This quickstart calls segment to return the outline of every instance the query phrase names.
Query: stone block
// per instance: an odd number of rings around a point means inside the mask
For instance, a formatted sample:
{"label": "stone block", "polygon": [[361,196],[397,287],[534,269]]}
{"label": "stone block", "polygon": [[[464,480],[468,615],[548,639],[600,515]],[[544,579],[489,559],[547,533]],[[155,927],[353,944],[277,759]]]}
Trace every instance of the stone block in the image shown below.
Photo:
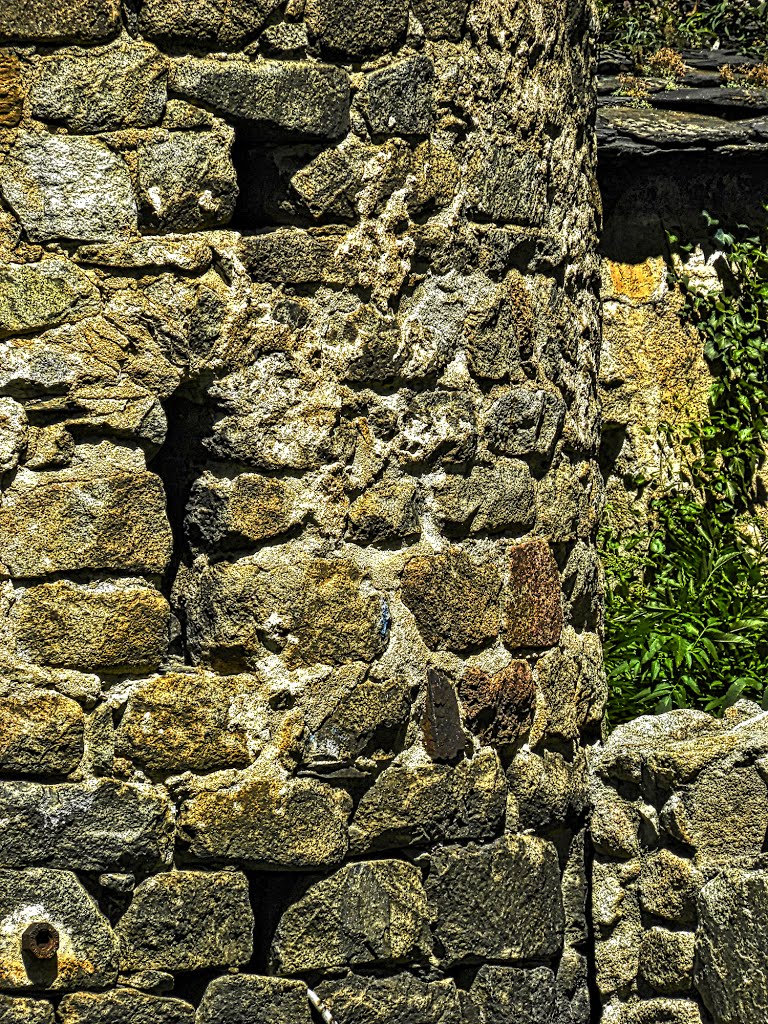
{"label": "stone block", "polygon": [[249,774],[219,790],[203,791],[193,796],[182,805],[179,821],[180,836],[189,844],[189,856],[204,862],[235,862],[246,867],[291,870],[312,870],[337,865],[344,857],[348,849],[347,822],[352,806],[351,798],[343,791],[311,778],[287,779],[276,771],[262,771]]}
{"label": "stone block", "polygon": [[38,577],[57,572],[106,569],[139,573],[162,573],[168,564],[172,549],[171,530],[167,519],[165,494],[160,478],[150,473],[116,473],[108,475],[94,475],[82,470],[58,472],[35,472],[21,470],[0,498],[0,560],[15,577]]}
{"label": "stone block", "polygon": [[673,995],[690,991],[692,984],[694,965],[694,934],[690,932],[671,931],[656,927],[652,927],[644,933],[641,941],[639,959],[639,976],[656,992],[662,995]]}
{"label": "stone block", "polygon": [[120,582],[83,585],[64,580],[32,587],[20,593],[11,611],[10,621],[19,656],[41,664],[90,670],[97,669],[112,671],[157,667],[166,655],[169,640],[170,610],[166,599],[152,587],[132,582]]}
{"label": "stone block", "polygon": [[77,993],[65,996],[58,1008],[58,1024],[195,1024],[195,1010],[193,1006],[179,999],[163,998],[126,988],[104,993]]}
{"label": "stone block", "polygon": [[469,477],[459,474],[448,474],[433,486],[433,501],[436,514],[446,523],[460,527],[468,525],[471,533],[513,531],[531,528],[535,519],[535,489],[529,468],[524,462],[516,460],[497,460],[493,467],[475,466]]}
{"label": "stone block", "polygon": [[292,664],[344,664],[354,661],[373,661],[388,645],[390,616],[382,594],[375,591],[359,569],[350,562],[339,558],[311,558],[287,548],[268,551],[264,559],[216,565],[202,572],[195,595],[188,602],[190,646],[202,663],[228,670],[247,667],[265,654],[264,636],[283,651],[284,657]]}
{"label": "stone block", "polygon": [[98,313],[100,309],[98,294],[90,280],[77,266],[67,260],[54,257],[37,263],[17,264],[8,263],[0,267],[0,337],[4,337],[44,330],[68,322],[73,322]]}
{"label": "stone block", "polygon": [[25,91],[21,71],[21,66],[17,56],[10,53],[0,53],[0,128],[9,128],[18,125],[22,116]]}
{"label": "stone block", "polygon": [[[44,989],[56,992],[78,989],[100,989],[115,984],[118,970],[118,943],[108,921],[72,872],[46,869],[10,870],[0,869],[0,990]],[[23,954],[21,946],[22,936],[29,924],[47,922],[59,932],[58,956],[48,960],[37,960]],[[27,1024],[33,1024],[38,1016],[45,1022],[49,1019],[47,1012],[30,1006],[31,1018],[1,1017],[6,1004],[0,1007],[0,1019]]]}
{"label": "stone block", "polygon": [[418,868],[402,861],[381,860],[347,865],[329,877],[312,885],[303,897],[288,908],[281,918],[271,947],[271,957],[275,970],[281,974],[342,970],[349,966],[405,964],[426,959],[431,954],[432,944],[429,914]]}
{"label": "stone block", "polygon": [[[441,390],[429,390],[415,394],[402,418],[401,433],[397,457],[401,465],[418,474],[424,463],[433,463],[437,466],[463,468],[475,458],[478,444],[477,412],[474,398],[467,394]],[[423,334],[418,343],[411,332],[410,344],[423,345]],[[407,366],[403,372],[408,373]]]}
{"label": "stone block", "polygon": [[622,1007],[617,1016],[612,1018],[611,1024],[614,1020],[617,1024],[703,1024],[701,1011],[695,1002],[682,999],[668,999],[660,998],[640,1001]]}
{"label": "stone block", "polygon": [[52,1003],[44,999],[15,997],[0,995],[0,1024],[54,1024],[54,1008]]}
{"label": "stone block", "polygon": [[680,857],[667,850],[663,849],[649,855],[644,861],[639,883],[640,904],[647,913],[680,924],[696,922],[696,898],[705,881],[704,876],[689,859]]}
{"label": "stone block", "polygon": [[353,285],[357,279],[356,270],[342,249],[347,238],[345,231],[335,227],[307,229],[285,227],[241,239],[241,247],[244,262],[252,278],[258,282],[274,282],[299,285],[306,284]]}
{"label": "stone block", "polygon": [[490,448],[504,455],[549,458],[563,423],[565,414],[565,404],[560,396],[551,392],[523,386],[513,386],[505,390],[491,407],[487,417],[485,431]]}
{"label": "stone block", "polygon": [[415,14],[421,24],[428,39],[443,39],[455,42],[460,40],[469,4],[467,0],[414,0],[413,6]]}
{"label": "stone block", "polygon": [[234,718],[233,702],[237,697],[255,696],[256,681],[249,677],[221,677],[208,673],[175,673],[145,680],[133,690],[117,731],[116,753],[153,774],[179,774],[187,770],[201,774],[225,768],[243,767],[251,761],[243,727]]}
{"label": "stone block", "polygon": [[120,21],[120,0],[25,0],[25,3],[5,3],[0,13],[0,44],[5,42],[41,45],[59,45],[70,42],[91,44],[101,42],[118,32]]}
{"label": "stone block", "polygon": [[175,871],[150,877],[137,886],[130,906],[118,924],[116,931],[121,946],[121,970],[186,970],[231,967],[246,964],[252,956],[254,919],[249,900],[248,882],[244,875],[234,872]]}
{"label": "stone block", "polygon": [[508,786],[517,806],[521,829],[544,833],[563,828],[569,829],[573,827],[573,822],[580,820],[588,804],[588,782],[584,757],[577,755],[571,759],[558,752],[543,750],[539,753],[524,749],[517,753],[507,771]]}
{"label": "stone block", "polygon": [[184,531],[195,550],[222,551],[255,546],[260,542],[284,534],[300,522],[303,514],[298,503],[298,495],[291,482],[251,473],[242,473],[231,479],[207,472],[194,483],[187,506]]}
{"label": "stone block", "polygon": [[453,979],[427,983],[407,973],[388,977],[347,975],[343,980],[322,982],[318,987],[318,994],[333,1010],[334,1015],[345,1024],[469,1024],[475,1019],[465,1017],[460,996]]}
{"label": "stone block", "polygon": [[501,590],[501,578],[495,565],[490,562],[477,562],[469,555],[456,547],[446,552],[429,556],[415,556],[406,563],[402,578],[402,599],[414,616],[420,632],[426,644],[433,650],[443,647],[456,650],[463,650],[497,636],[499,629],[499,598]]}
{"label": "stone block", "polygon": [[548,1024],[557,1019],[555,1013],[555,976],[553,971],[545,967],[525,969],[484,965],[479,970],[471,986],[469,996],[471,1004],[477,1009],[482,1024]]}
{"label": "stone block", "polygon": [[350,506],[348,520],[350,539],[361,544],[382,544],[415,535],[420,531],[415,506],[416,484],[408,479],[384,479],[366,490]]}
{"label": "stone block", "polygon": [[698,901],[699,926],[696,935],[696,955],[695,984],[707,1008],[718,1024],[751,1024],[768,1019],[768,947],[764,939],[768,931],[768,872],[763,870],[752,872],[726,869],[701,889]]}
{"label": "stone block", "polygon": [[400,756],[379,777],[360,802],[350,827],[350,850],[352,855],[417,846],[426,846],[445,841],[492,838],[505,812],[507,792],[500,763],[496,753],[484,748],[470,760],[461,761],[456,767],[435,764],[411,750]]}
{"label": "stone block", "polygon": [[366,79],[367,115],[371,130],[375,134],[424,135],[430,132],[434,122],[435,112],[433,93],[434,68],[432,62],[427,57],[419,56],[395,63],[384,69],[369,74]]}
{"label": "stone block", "polygon": [[477,963],[487,959],[510,962],[555,957],[561,948],[564,922],[557,853],[553,845],[535,837],[507,835],[487,846],[447,847],[437,850],[432,859],[432,869],[426,883],[428,902],[435,915],[435,934],[444,951],[446,964]]}
{"label": "stone block", "polygon": [[524,226],[539,225],[543,223],[547,210],[547,163],[535,150],[519,150],[516,146],[496,145],[474,156],[468,167],[468,197],[481,215],[499,223],[510,223]]}
{"label": "stone block", "polygon": [[0,193],[18,217],[31,241],[44,242],[58,239],[74,241],[100,241],[137,233],[137,211],[128,166],[121,156],[115,153],[101,140],[87,137],[21,132],[0,168]]}
{"label": "stone block", "polygon": [[515,545],[509,552],[507,581],[504,595],[503,612],[503,639],[509,647],[545,647],[555,645],[560,638],[563,627],[563,617],[560,574],[552,552],[546,542],[534,540]]}
{"label": "stone block", "polygon": [[[537,666],[537,678],[539,697],[533,731],[534,736],[549,735],[572,740],[587,730],[598,730],[603,718],[607,697],[607,686],[602,661],[602,643],[597,633],[575,631],[572,626],[567,626],[563,631],[559,647],[541,656]],[[545,631],[558,622],[558,611],[553,590],[551,619],[537,627],[541,629],[539,636],[545,638]],[[526,595],[517,609],[520,616],[530,595]],[[519,616],[515,622],[515,629],[519,628],[521,621]],[[554,636],[553,628],[550,637]]]}
{"label": "stone block", "polygon": [[238,193],[237,177],[231,154],[235,132],[222,122],[217,122],[213,131],[193,132],[170,132],[157,130],[140,141],[137,152],[139,213],[142,225],[153,230],[187,232],[225,225],[232,218]]}
{"label": "stone block", "polygon": [[234,0],[223,5],[216,0],[143,0],[139,18],[139,25],[143,35],[157,43],[173,47],[191,47],[216,51],[241,48],[261,30],[270,15],[279,5],[279,0]]}
{"label": "stone block", "polygon": [[207,987],[197,1012],[195,1024],[251,1024],[257,1020],[260,1024],[312,1024],[307,995],[307,987],[303,982],[271,977],[241,976],[214,979]]}
{"label": "stone block", "polygon": [[285,62],[232,60],[216,61],[188,57],[176,61],[172,64],[170,83],[173,92],[195,101],[200,101],[229,118],[255,123],[267,130],[313,138],[331,139],[343,136],[347,131],[350,97],[349,77],[343,70],[329,65],[298,61]]}
{"label": "stone block", "polygon": [[0,697],[0,772],[7,774],[49,776],[66,775],[75,770],[82,757],[84,746],[84,715],[78,703],[60,694],[45,691],[28,694],[22,692]]}
{"label": "stone block", "polygon": [[373,0],[364,8],[352,0],[308,0],[305,10],[305,16],[311,33],[318,41],[322,49],[333,55],[350,60],[357,60],[373,53],[378,53],[397,48],[404,39],[408,22],[408,9],[394,0]]}
{"label": "stone block", "polygon": [[65,125],[69,130],[79,133],[93,133],[128,128],[144,128],[157,124],[161,119],[166,101],[167,63],[153,47],[141,43],[122,42],[113,48],[95,53],[80,50],[62,51],[40,60],[29,91],[32,116],[39,120]]}
{"label": "stone block", "polygon": [[29,444],[29,438],[30,434],[26,412],[22,404],[9,397],[0,397],[0,474],[15,470],[22,456],[26,454]]}
{"label": "stone block", "polygon": [[435,762],[454,762],[471,748],[462,726],[461,714],[454,686],[449,676],[438,669],[428,669],[427,673],[422,728],[423,741],[426,752]]}
{"label": "stone block", "polygon": [[498,672],[491,673],[473,666],[467,667],[460,681],[459,694],[468,728],[485,743],[500,747],[509,747],[528,731],[532,722],[536,694],[530,665],[524,661],[512,661]]}
{"label": "stone block", "polygon": [[0,782],[0,818],[5,823],[0,836],[0,864],[9,867],[41,866],[94,872],[125,871],[145,871],[167,867],[171,862],[174,835],[171,805],[164,791],[151,786],[128,784],[106,779],[90,779],[82,783],[47,785],[30,782]]}

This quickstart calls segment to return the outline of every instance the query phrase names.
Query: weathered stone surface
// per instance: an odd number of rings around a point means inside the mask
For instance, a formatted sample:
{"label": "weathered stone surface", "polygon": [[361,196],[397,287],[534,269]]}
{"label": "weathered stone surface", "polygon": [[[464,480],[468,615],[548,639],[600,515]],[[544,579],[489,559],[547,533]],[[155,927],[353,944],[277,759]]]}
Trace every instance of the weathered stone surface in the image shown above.
{"label": "weathered stone surface", "polygon": [[515,386],[508,389],[495,401],[487,416],[485,431],[490,446],[494,451],[511,456],[535,456],[547,458],[551,453],[564,419],[565,407],[561,398],[552,392],[520,386]]}
{"label": "weathered stone surface", "polygon": [[37,43],[57,45],[68,42],[97,43],[114,34],[118,30],[120,19],[120,0],[34,0],[27,0],[22,4],[6,4],[0,12],[0,42]]}
{"label": "weathered stone surface", "polygon": [[32,587],[22,592],[12,608],[10,621],[19,654],[32,661],[53,666],[110,670],[157,667],[165,655],[168,645],[170,612],[167,601],[159,592],[145,585],[121,582],[80,585],[67,580]]}
{"label": "weathered stone surface", "polygon": [[[102,988],[115,984],[118,968],[118,943],[107,920],[72,872],[46,869],[0,870],[0,989],[11,990],[34,988],[58,991],[63,990]],[[22,955],[21,937],[28,925],[38,921],[49,921],[59,932],[60,944],[55,960],[38,960]],[[27,1024],[36,1020],[33,1016],[22,1020]]]}
{"label": "weathered stone surface", "polygon": [[218,790],[201,792],[183,803],[179,820],[180,835],[189,843],[189,855],[205,862],[234,861],[247,867],[310,870],[339,864],[347,852],[348,844],[346,823],[351,811],[351,798],[344,792],[311,778],[287,779],[278,772],[259,771],[244,777],[241,781]]}
{"label": "weathered stone surface", "polygon": [[477,1010],[482,1024],[548,1024],[555,1019],[555,975],[549,968],[539,967],[527,970],[483,965],[478,972],[470,990],[470,1000]]}
{"label": "weathered stone surface", "polygon": [[410,402],[402,423],[402,438],[397,455],[401,465],[415,471],[425,463],[436,463],[446,468],[461,467],[472,461],[476,455],[478,439],[476,402],[470,395],[443,390],[420,392]]}
{"label": "weathered stone surface", "polygon": [[454,762],[469,749],[468,739],[462,728],[461,714],[454,686],[451,680],[445,673],[435,669],[428,669],[427,673],[422,731],[425,750],[435,762]]}
{"label": "weathered stone surface", "polygon": [[408,973],[383,978],[349,975],[341,981],[322,982],[318,987],[319,996],[333,1008],[333,1013],[347,1024],[466,1024],[459,993],[452,979],[427,984]]}
{"label": "weathered stone surface", "polygon": [[510,791],[517,805],[521,829],[531,830],[540,833],[568,826],[582,815],[588,803],[588,785],[584,757],[577,755],[571,759],[565,758],[561,753],[544,750],[539,753],[524,749],[517,753],[507,771],[507,778]]}
{"label": "weathered stone surface", "polygon": [[702,889],[698,901],[699,927],[696,936],[696,958],[695,983],[708,1009],[718,1024],[750,1024],[765,1019],[768,1014],[768,953],[764,939],[768,925],[768,871],[747,872],[726,869]]}
{"label": "weathered stone surface", "polygon": [[525,225],[541,224],[546,207],[547,173],[546,163],[535,150],[521,150],[509,145],[494,145],[476,155],[470,163],[468,195],[480,214],[497,222]]}
{"label": "weathered stone surface", "polygon": [[429,903],[436,916],[435,933],[444,950],[447,963],[477,963],[487,959],[513,962],[554,956],[561,947],[563,920],[558,860],[554,845],[533,837],[507,835],[488,846],[446,847],[436,852],[426,886]]}
{"label": "weathered stone surface", "polygon": [[188,606],[191,646],[203,662],[217,668],[246,667],[266,652],[261,638],[266,634],[292,664],[341,664],[358,660],[371,661],[387,647],[389,622],[383,595],[378,594],[352,562],[331,558],[309,558],[284,549],[282,558],[276,548],[263,559],[216,565],[202,573],[199,590]]}
{"label": "weathered stone surface", "polygon": [[506,787],[497,754],[484,748],[473,759],[460,762],[456,767],[434,764],[411,750],[400,756],[382,774],[361,800],[350,827],[350,852],[356,854],[430,844],[444,840],[479,839],[492,838],[505,811]]}
{"label": "weathered stone surface", "polygon": [[248,473],[239,474],[233,479],[218,477],[208,471],[194,483],[188,504],[184,530],[195,549],[218,551],[254,546],[260,542],[287,532],[301,521],[302,515],[297,493],[289,481]]}
{"label": "weathered stone surface", "polygon": [[447,523],[461,527],[468,525],[472,533],[488,532],[495,533],[532,527],[535,519],[535,491],[529,468],[524,462],[515,460],[498,460],[494,467],[475,467],[469,477],[457,474],[448,474],[434,485],[434,504],[437,515]]}
{"label": "weathered stone surface", "polygon": [[421,960],[429,956],[432,946],[427,905],[418,868],[402,861],[382,860],[347,865],[331,876],[316,883],[282,915],[272,946],[271,954],[275,970],[285,974],[342,969],[349,965],[391,965]]}
{"label": "weathered stone surface", "polygon": [[138,145],[138,194],[140,217],[143,226],[160,231],[196,231],[228,223],[233,214],[238,193],[237,178],[231,155],[235,132],[222,122],[217,122],[213,132],[156,132]]}
{"label": "weathered stone surface", "polygon": [[115,930],[121,945],[121,969],[187,970],[244,965],[252,957],[254,920],[249,901],[247,879],[241,873],[177,871],[149,877],[136,888],[132,902]]}
{"label": "weathered stone surface", "polygon": [[65,996],[58,1008],[59,1021],[63,1024],[140,1024],[195,1024],[195,1010],[193,1006],[179,999],[162,998],[126,988],[122,988],[101,994],[79,993]]}
{"label": "weathered stone surface", "polygon": [[[331,285],[353,285],[357,278],[356,269],[342,248],[347,240],[345,232],[333,227],[303,229],[287,227],[244,238],[241,243],[243,259],[253,279],[260,282],[281,282],[293,284],[325,283]],[[269,371],[278,378],[288,375],[271,366]]]}
{"label": "weathered stone surface", "polygon": [[465,650],[496,635],[499,629],[499,597],[501,589],[501,579],[496,566],[489,562],[477,562],[457,547],[445,553],[428,556],[417,556],[409,560],[404,570],[402,580],[402,593],[403,601],[415,617],[419,630],[427,645],[433,649],[444,647],[457,650]]}
{"label": "weathered stone surface", "polygon": [[23,998],[0,995],[0,1023],[5,1024],[54,1024],[54,1007],[49,1001],[42,999]]}
{"label": "weathered stone surface", "polygon": [[318,40],[323,49],[344,58],[354,59],[395,48],[405,36],[408,18],[408,9],[392,0],[374,0],[367,8],[362,8],[351,0],[309,0],[304,11],[310,31]]}
{"label": "weathered stone surface", "polygon": [[691,988],[694,966],[694,933],[671,931],[657,927],[653,927],[644,933],[640,948],[639,971],[640,977],[658,993],[664,995],[671,995],[688,992]]}
{"label": "weathered stone surface", "polygon": [[415,15],[419,19],[427,37],[431,39],[446,39],[457,42],[460,38],[468,6],[467,0],[414,0],[413,6]]}
{"label": "weathered stone surface", "polygon": [[91,779],[77,784],[44,785],[30,782],[0,782],[0,818],[5,822],[0,838],[0,863],[9,867],[39,866],[87,871],[150,870],[169,866],[173,848],[173,822],[170,802],[164,792],[154,787],[127,784],[105,779]]}
{"label": "weathered stone surface", "polygon": [[255,691],[255,681],[249,677],[219,677],[209,673],[175,673],[150,679],[138,685],[131,695],[116,736],[116,752],[151,773],[174,774],[189,771],[201,774],[219,769],[245,766],[251,761],[243,726],[235,720],[233,701]]}
{"label": "weathered stone surface", "polygon": [[366,79],[367,113],[372,132],[378,134],[422,135],[430,132],[434,119],[433,83],[434,71],[432,63],[428,58],[421,56],[398,62],[383,70],[371,73]]}
{"label": "weathered stone surface", "polygon": [[145,0],[141,8],[139,23],[142,33],[148,38],[163,45],[190,46],[201,49],[217,50],[241,47],[260,30],[273,10],[279,5],[278,0],[237,0],[223,4],[218,0]]}
{"label": "weathered stone surface", "polygon": [[[607,696],[607,686],[602,663],[602,646],[598,634],[587,632],[577,633],[570,625],[563,630],[560,645],[540,658],[537,668],[537,680],[539,688],[539,697],[533,732],[537,740],[540,735],[552,735],[566,739],[575,739],[583,732],[590,729],[598,731],[603,717]],[[558,622],[558,610],[554,609],[546,628]],[[518,609],[524,608],[529,596],[528,591]],[[517,618],[516,629],[521,624]]]}
{"label": "weathered stone surface", "polygon": [[23,775],[67,775],[76,768],[83,754],[84,717],[79,704],[67,697],[53,692],[40,692],[28,695],[22,693],[0,697],[0,772]]}
{"label": "weathered stone surface", "polygon": [[29,439],[28,420],[23,406],[12,398],[0,397],[0,474],[10,471],[15,469],[28,446]]}
{"label": "weathered stone surface", "polygon": [[151,473],[96,475],[80,472],[44,473],[21,470],[0,498],[0,559],[16,577],[36,577],[52,573],[85,569],[113,569],[128,572],[163,573],[171,554],[172,537],[165,511],[165,494],[160,478]]}
{"label": "weathered stone surface", "polygon": [[376,543],[381,544],[418,534],[419,528],[415,506],[417,487],[413,481],[406,479],[385,479],[367,490],[352,503],[349,512],[349,530],[351,539],[362,544]]}
{"label": "weathered stone surface", "polygon": [[667,850],[663,849],[652,854],[644,861],[639,886],[641,905],[646,912],[677,923],[690,923],[696,921],[696,901],[698,893],[704,883],[704,877],[697,869],[690,860],[678,856]]}
{"label": "weathered stone surface", "polygon": [[265,1024],[312,1024],[306,986],[303,982],[269,977],[241,976],[214,979],[206,989],[195,1018],[196,1024],[250,1024],[255,1021]]}
{"label": "weathered stone surface", "polygon": [[511,647],[541,647],[552,646],[558,642],[563,628],[560,575],[557,565],[549,547],[545,542],[534,540],[515,545],[509,552],[507,584],[504,597],[503,632],[505,643]]}
{"label": "weathered stone surface", "polygon": [[134,127],[146,127],[159,123],[165,105],[167,72],[165,62],[153,47],[134,42],[122,42],[115,47],[98,53],[81,50],[63,51],[43,59],[38,66],[29,92],[32,116],[39,120],[63,124],[72,131],[91,133]]}
{"label": "weathered stone surface", "polygon": [[484,742],[495,746],[506,747],[512,744],[531,727],[535,698],[535,686],[530,665],[523,661],[511,661],[506,667],[493,674],[472,666],[468,667],[461,678],[459,686],[459,694],[468,728]]}
{"label": "weathered stone surface", "polygon": [[643,1001],[630,1004],[623,1007],[619,1010],[617,1015],[610,1018],[610,1024],[646,1024],[702,1024],[702,1017],[698,1006],[692,1001],[681,999],[649,999]]}
{"label": "weathered stone surface", "polygon": [[36,263],[20,264],[6,264],[0,267],[0,337],[42,330],[70,321],[76,321],[99,312],[100,305],[95,288],[87,276],[77,267],[69,261],[53,257]]}
{"label": "weathered stone surface", "polygon": [[0,53],[0,127],[7,128],[16,126],[20,122],[23,110],[24,86],[21,74],[20,63],[16,55],[12,53]]}
{"label": "weathered stone surface", "polygon": [[137,212],[128,167],[122,157],[112,152],[103,141],[84,137],[22,132],[18,137],[0,169],[0,193],[19,218],[31,241],[40,242],[61,239],[79,241],[100,241],[135,233],[137,229]]}
{"label": "weathered stone surface", "polygon": [[345,72],[332,66],[305,62],[250,62],[241,60],[219,61],[184,58],[173,63],[170,82],[172,90],[182,96],[203,102],[229,117],[258,123],[264,127],[311,137],[334,138],[343,135],[347,128],[349,104],[349,79]]}

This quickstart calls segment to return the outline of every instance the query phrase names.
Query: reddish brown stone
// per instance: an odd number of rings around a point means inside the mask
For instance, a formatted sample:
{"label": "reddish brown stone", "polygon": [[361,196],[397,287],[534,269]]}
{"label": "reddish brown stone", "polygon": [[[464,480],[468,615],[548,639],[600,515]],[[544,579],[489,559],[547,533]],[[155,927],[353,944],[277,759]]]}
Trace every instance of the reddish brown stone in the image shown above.
{"label": "reddish brown stone", "polygon": [[529,729],[532,723],[535,697],[535,688],[530,665],[524,661],[513,661],[498,673],[490,674],[476,668],[468,668],[460,684],[460,695],[467,724],[484,743],[495,745],[506,745],[514,743],[518,737]]}
{"label": "reddish brown stone", "polygon": [[461,716],[455,690],[448,677],[442,672],[430,669],[427,674],[427,687],[423,728],[424,742],[426,751],[433,760],[441,762],[450,762],[461,756],[467,748],[467,738],[462,727]]}
{"label": "reddish brown stone", "polygon": [[563,617],[560,574],[554,557],[546,541],[534,540],[517,545],[511,550],[509,558],[509,573],[504,602],[503,625],[503,639],[509,647],[549,647],[558,643],[563,627]]}
{"label": "reddish brown stone", "polygon": [[21,120],[23,104],[23,91],[19,59],[13,54],[0,52],[0,127],[15,127]]}

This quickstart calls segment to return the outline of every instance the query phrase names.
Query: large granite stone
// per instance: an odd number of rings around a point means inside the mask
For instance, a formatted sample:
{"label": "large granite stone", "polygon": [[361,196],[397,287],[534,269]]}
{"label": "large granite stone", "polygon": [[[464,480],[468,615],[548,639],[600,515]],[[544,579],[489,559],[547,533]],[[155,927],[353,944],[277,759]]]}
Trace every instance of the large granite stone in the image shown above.
{"label": "large granite stone", "polygon": [[162,573],[171,557],[172,537],[166,514],[165,494],[160,478],[150,473],[116,473],[108,475],[96,475],[81,471],[67,472],[33,472],[21,470],[0,498],[0,559],[15,577],[38,577],[58,572],[106,569],[142,573]]}
{"label": "large granite stone", "polygon": [[240,48],[262,28],[269,16],[279,5],[279,0],[234,0],[224,3],[219,0],[145,0],[141,7],[139,23],[142,33],[148,38],[162,45],[177,47],[191,46],[197,49],[219,50]]}
{"label": "large granite stone", "polygon": [[252,956],[254,919],[249,900],[248,882],[244,875],[234,872],[216,872],[177,871],[149,877],[136,888],[131,904],[117,926],[116,933],[121,943],[121,970],[192,970],[216,967],[231,967],[246,964]]}
{"label": "large granite stone", "polygon": [[[106,918],[72,872],[46,869],[10,870],[0,869],[0,990],[31,989],[59,991],[105,988],[116,983],[119,955],[117,940]],[[21,946],[22,933],[34,922],[48,922],[57,929],[60,939],[59,951],[55,959],[37,960],[23,954]],[[37,1023],[38,1009],[30,1006],[31,1018],[21,1018],[25,1024]],[[0,1020],[4,1009],[7,1013],[7,1003],[0,1007]],[[7,1017],[11,1023],[19,1018]]]}
{"label": "large granite stone", "polygon": [[562,945],[563,913],[557,852],[552,844],[531,836],[506,836],[487,846],[445,847],[435,853],[426,888],[429,904],[435,914],[435,934],[443,949],[447,964],[477,963],[487,959],[510,962],[555,957]]}
{"label": "large granite stone", "polygon": [[696,935],[695,984],[716,1024],[753,1024],[768,1019],[768,948],[764,940],[768,929],[768,871],[725,870],[706,885],[701,891],[698,902],[699,926]]}
{"label": "large granite stone", "polygon": [[284,974],[298,974],[309,971],[330,971],[343,969],[349,966],[404,964],[428,958],[432,948],[429,913],[418,868],[403,861],[382,860],[347,865],[329,877],[316,883],[283,914],[272,944],[271,955],[276,972]]}
{"label": "large granite stone", "polygon": [[241,975],[214,979],[206,989],[197,1012],[195,1024],[252,1024],[257,1021],[261,1024],[311,1024],[312,1020],[307,995],[307,986],[302,982],[270,977],[261,977]]}
{"label": "large granite stone", "polygon": [[300,61],[284,62],[231,60],[215,61],[188,57],[174,62],[171,71],[171,87],[175,93],[193,100],[201,101],[228,117],[255,123],[271,130],[321,138],[335,138],[344,134],[347,128],[350,97],[348,75],[340,69],[327,65]]}
{"label": "large granite stone", "polygon": [[58,1016],[60,1024],[195,1024],[195,1010],[193,1006],[179,999],[163,998],[126,988],[104,993],[77,993],[65,996],[59,1005]]}
{"label": "large granite stone", "polygon": [[0,269],[0,338],[42,330],[67,322],[77,321],[99,312],[100,304],[96,290],[86,274],[69,261],[53,257],[36,263],[18,264],[4,264]]}
{"label": "large granite stone", "polygon": [[28,776],[52,776],[69,774],[76,768],[82,757],[84,746],[84,716],[79,704],[70,698],[54,692],[39,691],[35,693],[19,693],[0,697],[0,773]]}
{"label": "large granite stone", "polygon": [[0,168],[0,193],[19,218],[31,241],[42,242],[58,239],[78,241],[101,241],[137,232],[137,213],[128,166],[122,157],[114,152],[101,140],[85,137],[21,132]]}
{"label": "large granite stone", "polygon": [[170,865],[174,839],[171,805],[164,791],[151,786],[128,784],[106,779],[90,779],[80,783],[54,785],[6,781],[0,783],[0,818],[4,823],[0,838],[0,865],[14,868],[36,866],[96,872],[152,870]]}
{"label": "large granite stone", "polygon": [[120,23],[120,0],[24,0],[23,3],[12,2],[4,4],[0,12],[0,43],[27,43],[57,45],[69,42],[96,43],[102,41],[116,33]]}
{"label": "large granite stone", "polygon": [[170,624],[170,611],[167,600],[156,590],[140,583],[120,581],[87,585],[63,580],[31,587],[20,594],[11,611],[10,623],[19,656],[34,662],[54,666],[111,671],[157,667],[167,653]]}
{"label": "large granite stone", "polygon": [[123,41],[109,50],[94,53],[84,50],[61,51],[43,59],[38,66],[29,93],[32,116],[38,120],[61,124],[75,132],[93,133],[133,127],[142,128],[157,124],[162,116],[166,100],[166,63],[153,47],[143,44]]}

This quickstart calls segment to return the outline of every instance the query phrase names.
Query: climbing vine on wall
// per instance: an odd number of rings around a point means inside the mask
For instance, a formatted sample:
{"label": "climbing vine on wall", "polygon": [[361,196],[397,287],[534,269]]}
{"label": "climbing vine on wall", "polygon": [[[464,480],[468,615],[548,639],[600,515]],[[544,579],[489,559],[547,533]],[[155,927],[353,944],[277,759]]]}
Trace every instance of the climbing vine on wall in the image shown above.
{"label": "climbing vine on wall", "polygon": [[[681,427],[662,426],[662,446],[682,454],[681,466],[650,502],[650,520],[647,531],[620,537],[605,529],[602,540],[606,572],[607,594],[605,656],[610,685],[609,721],[614,725],[641,714],[685,706],[718,712],[745,695],[768,706],[768,547],[760,521],[755,518],[759,480],[768,440],[768,233],[757,235],[741,228],[739,235],[729,234],[708,217],[713,242],[720,254],[717,263],[722,290],[700,290],[683,274],[672,280],[685,296],[683,316],[698,328],[714,375],[707,418]],[[677,237],[669,236],[672,249],[691,252]]]}

